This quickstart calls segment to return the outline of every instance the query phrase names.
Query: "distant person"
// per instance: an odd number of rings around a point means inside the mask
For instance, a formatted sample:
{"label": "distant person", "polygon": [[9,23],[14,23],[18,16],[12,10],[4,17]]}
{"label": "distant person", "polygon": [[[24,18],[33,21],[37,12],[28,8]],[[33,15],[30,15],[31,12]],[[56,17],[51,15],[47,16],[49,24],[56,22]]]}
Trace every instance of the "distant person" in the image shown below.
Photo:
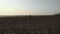
{"label": "distant person", "polygon": [[31,19],[31,15],[29,15],[29,19]]}

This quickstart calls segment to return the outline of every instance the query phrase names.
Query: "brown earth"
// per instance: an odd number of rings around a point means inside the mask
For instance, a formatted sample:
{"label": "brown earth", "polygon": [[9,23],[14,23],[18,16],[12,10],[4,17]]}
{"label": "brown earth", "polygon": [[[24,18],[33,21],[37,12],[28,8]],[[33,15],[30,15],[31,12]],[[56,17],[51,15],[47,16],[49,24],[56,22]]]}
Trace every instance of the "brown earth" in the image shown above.
{"label": "brown earth", "polygon": [[56,15],[44,16],[30,16],[32,15],[28,16],[16,16],[4,17],[0,17],[0,34],[60,34],[60,14],[58,14]]}

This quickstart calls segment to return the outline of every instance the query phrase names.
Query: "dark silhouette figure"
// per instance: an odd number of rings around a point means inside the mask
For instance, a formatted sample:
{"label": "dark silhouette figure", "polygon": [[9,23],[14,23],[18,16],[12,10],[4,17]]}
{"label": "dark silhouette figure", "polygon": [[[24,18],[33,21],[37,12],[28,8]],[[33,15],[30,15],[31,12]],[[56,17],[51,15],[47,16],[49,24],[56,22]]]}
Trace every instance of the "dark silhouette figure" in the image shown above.
{"label": "dark silhouette figure", "polygon": [[29,19],[31,19],[31,15],[29,15]]}

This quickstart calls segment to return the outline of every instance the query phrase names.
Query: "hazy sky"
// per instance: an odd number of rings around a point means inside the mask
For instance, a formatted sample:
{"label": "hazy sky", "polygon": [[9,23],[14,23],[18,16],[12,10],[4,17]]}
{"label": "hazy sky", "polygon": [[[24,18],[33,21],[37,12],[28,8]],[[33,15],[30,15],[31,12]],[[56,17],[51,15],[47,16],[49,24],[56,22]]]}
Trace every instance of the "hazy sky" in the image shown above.
{"label": "hazy sky", "polygon": [[32,15],[45,15],[57,13],[60,13],[60,0],[0,0],[0,15],[27,15],[31,14]]}

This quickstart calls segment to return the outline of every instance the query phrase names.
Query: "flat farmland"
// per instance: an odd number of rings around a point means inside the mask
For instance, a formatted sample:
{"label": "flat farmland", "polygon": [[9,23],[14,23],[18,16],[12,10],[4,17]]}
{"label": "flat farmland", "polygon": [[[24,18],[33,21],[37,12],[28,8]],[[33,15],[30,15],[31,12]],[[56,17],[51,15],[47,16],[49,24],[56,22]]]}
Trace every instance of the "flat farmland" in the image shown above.
{"label": "flat farmland", "polygon": [[0,17],[0,34],[60,34],[60,15],[56,15],[44,16],[33,16],[29,15],[31,16],[10,16],[4,17]]}

